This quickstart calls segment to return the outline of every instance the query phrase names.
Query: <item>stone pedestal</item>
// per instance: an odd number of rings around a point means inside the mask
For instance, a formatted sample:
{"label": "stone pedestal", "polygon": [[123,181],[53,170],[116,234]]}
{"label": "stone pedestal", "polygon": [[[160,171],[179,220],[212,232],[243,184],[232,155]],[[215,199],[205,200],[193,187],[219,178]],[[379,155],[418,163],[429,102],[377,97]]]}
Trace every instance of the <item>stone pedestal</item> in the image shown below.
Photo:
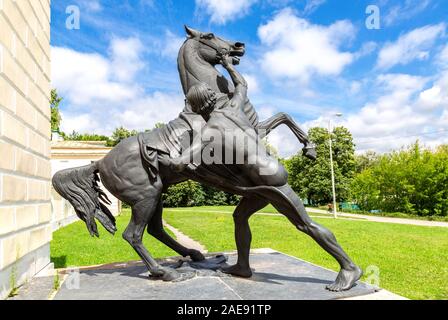
{"label": "stone pedestal", "polygon": [[[94,267],[80,270],[79,274],[70,273],[53,299],[82,299],[91,300],[100,299],[139,300],[143,299],[156,300],[204,300],[208,299],[241,300],[323,300],[365,296],[373,293],[378,290],[359,281],[351,290],[337,293],[326,290],[325,286],[333,281],[338,275],[334,272],[293,257],[271,250],[255,250],[250,258],[254,273],[253,277],[246,279],[230,276],[218,271],[192,268],[188,263],[183,263],[177,270],[183,273],[193,273],[193,277],[187,280],[172,283],[159,280],[149,279],[147,269],[140,263],[131,263]],[[172,267],[178,265],[178,259],[169,259],[161,262]],[[226,252],[230,265],[236,260],[236,254]]]}

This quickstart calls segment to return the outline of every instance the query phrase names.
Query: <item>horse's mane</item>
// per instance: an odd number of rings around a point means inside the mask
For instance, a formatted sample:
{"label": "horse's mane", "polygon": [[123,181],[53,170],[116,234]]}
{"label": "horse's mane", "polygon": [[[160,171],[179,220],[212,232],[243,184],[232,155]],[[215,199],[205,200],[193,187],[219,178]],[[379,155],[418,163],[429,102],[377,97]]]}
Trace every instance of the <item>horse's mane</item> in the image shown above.
{"label": "horse's mane", "polygon": [[186,40],[181,47],[178,54],[177,65],[178,63],[178,70],[181,82],[182,87],[184,92],[184,94],[186,94],[187,86],[187,75],[186,70],[181,67],[185,66],[185,57],[184,57],[188,40]]}

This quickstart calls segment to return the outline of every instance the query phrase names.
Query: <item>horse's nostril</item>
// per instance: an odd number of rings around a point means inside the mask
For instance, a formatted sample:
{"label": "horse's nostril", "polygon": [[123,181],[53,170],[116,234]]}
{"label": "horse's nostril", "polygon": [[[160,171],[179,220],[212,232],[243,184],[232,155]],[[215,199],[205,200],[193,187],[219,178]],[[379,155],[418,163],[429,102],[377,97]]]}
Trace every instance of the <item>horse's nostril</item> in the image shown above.
{"label": "horse's nostril", "polygon": [[237,48],[241,48],[245,47],[245,44],[240,42],[237,42],[233,45]]}

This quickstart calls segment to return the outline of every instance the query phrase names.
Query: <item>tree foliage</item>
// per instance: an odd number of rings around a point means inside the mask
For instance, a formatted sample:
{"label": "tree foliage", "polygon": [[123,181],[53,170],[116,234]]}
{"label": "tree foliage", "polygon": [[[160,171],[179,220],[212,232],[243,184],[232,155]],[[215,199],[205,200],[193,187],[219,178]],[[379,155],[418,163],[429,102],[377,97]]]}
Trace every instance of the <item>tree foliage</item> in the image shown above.
{"label": "tree foliage", "polygon": [[[330,165],[329,134],[327,129],[316,127],[309,130],[309,139],[316,145],[317,159],[313,161],[299,154],[291,158],[283,161],[289,173],[289,182],[292,187],[301,197],[306,199],[313,204],[324,204],[330,202],[332,198],[331,176]],[[349,198],[351,181],[353,178],[355,166],[354,147],[353,139],[351,133],[345,127],[335,127],[331,135],[333,154],[334,171],[335,175],[336,196],[338,201],[342,201]]]}
{"label": "tree foliage", "polygon": [[51,130],[59,132],[60,130],[60,124],[62,119],[60,114],[59,107],[60,102],[64,99],[58,96],[56,89],[52,89],[51,92],[50,100],[51,116]]}
{"label": "tree foliage", "polygon": [[183,207],[198,206],[203,205],[205,198],[205,194],[200,184],[193,181],[189,180],[169,187],[166,193],[163,194],[163,200],[164,206],[169,207]]}
{"label": "tree foliage", "polygon": [[73,141],[106,141],[106,144],[110,139],[108,136],[95,134],[90,134],[86,133],[82,134],[75,131],[74,131],[70,134],[66,134],[62,132],[61,134],[64,139],[64,140]]}
{"label": "tree foliage", "polygon": [[448,146],[441,146],[433,151],[422,148],[418,141],[408,148],[380,156],[371,167],[365,169],[354,178],[352,185],[352,195],[354,200],[365,210],[379,209],[388,212],[402,212],[424,216],[431,215],[448,216]]}
{"label": "tree foliage", "polygon": [[355,158],[355,171],[356,173],[360,173],[376,164],[379,159],[379,155],[373,151],[370,150],[360,155],[356,155]]}
{"label": "tree foliage", "polygon": [[118,143],[127,138],[138,134],[138,131],[136,130],[129,130],[121,126],[121,127],[115,129],[113,133],[111,138],[108,142],[107,145],[112,147],[117,145]]}
{"label": "tree foliage", "polygon": [[163,194],[163,198],[164,206],[169,207],[179,207],[202,206],[213,206],[236,205],[241,197],[234,195],[206,186],[205,186],[193,181],[189,180],[169,187],[166,193]]}

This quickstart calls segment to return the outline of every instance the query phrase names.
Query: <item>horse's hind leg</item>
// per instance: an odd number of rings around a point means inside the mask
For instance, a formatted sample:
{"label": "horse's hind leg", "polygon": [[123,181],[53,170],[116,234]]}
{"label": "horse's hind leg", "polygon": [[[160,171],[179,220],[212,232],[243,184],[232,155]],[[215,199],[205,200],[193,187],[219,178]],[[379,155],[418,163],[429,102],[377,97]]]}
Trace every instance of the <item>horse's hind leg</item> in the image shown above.
{"label": "horse's hind leg", "polygon": [[186,248],[175,240],[164,230],[162,220],[162,215],[163,207],[161,199],[160,199],[157,205],[155,212],[150,221],[147,229],[150,234],[163,243],[184,257],[190,256],[193,261],[201,261],[206,258],[198,250]]}
{"label": "horse's hind leg", "polygon": [[158,193],[153,196],[139,201],[132,206],[132,216],[129,224],[123,234],[123,238],[130,243],[133,248],[141,258],[147,267],[151,275],[159,277],[166,281],[171,281],[177,279],[180,275],[174,270],[164,268],[155,261],[142,243],[143,234],[146,226],[157,208],[157,204],[160,198],[160,193]]}
{"label": "horse's hind leg", "polygon": [[298,125],[291,116],[283,112],[281,112],[264,121],[259,123],[256,128],[259,134],[260,138],[263,138],[269,134],[273,130],[281,124],[285,124],[293,133],[304,146],[303,151],[305,156],[315,161],[317,155],[316,154],[315,147],[310,141],[308,136]]}

